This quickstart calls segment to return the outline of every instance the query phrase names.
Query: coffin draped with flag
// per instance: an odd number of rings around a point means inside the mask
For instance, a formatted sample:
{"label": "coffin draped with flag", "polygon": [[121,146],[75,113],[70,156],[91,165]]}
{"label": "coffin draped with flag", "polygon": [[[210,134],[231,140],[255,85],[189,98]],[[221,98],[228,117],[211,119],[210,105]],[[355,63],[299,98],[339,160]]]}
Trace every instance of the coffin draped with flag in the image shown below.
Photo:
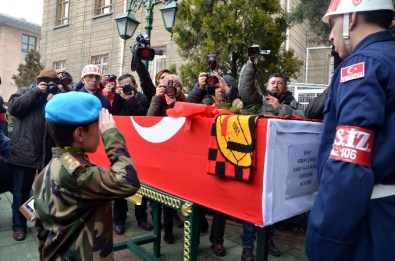
{"label": "coffin draped with flag", "polygon": [[[213,131],[217,117],[221,112],[203,105],[180,103],[167,114],[174,117],[164,117],[120,116],[115,118],[118,127],[125,136],[128,149],[135,164],[142,183],[171,194],[229,215],[262,226],[268,225],[304,212],[311,208],[318,185],[316,176],[317,168],[317,159],[322,123],[308,121],[260,117],[246,122],[255,122],[250,141],[241,146],[239,138],[232,141],[232,134],[245,131],[237,127],[238,115],[231,115],[221,122],[224,126],[219,125],[216,139],[223,139],[229,141],[218,145],[237,150],[243,150],[243,154],[234,157],[245,165],[236,179],[237,172],[228,159],[233,152],[224,153],[216,152],[222,163],[228,164],[227,171],[225,166],[221,175],[216,175],[209,166],[217,159],[210,159],[213,143]],[[97,164],[108,167],[109,162],[101,145],[95,154],[90,155],[90,159]],[[218,137],[221,133],[228,136]],[[244,161],[244,156],[250,157]]]}

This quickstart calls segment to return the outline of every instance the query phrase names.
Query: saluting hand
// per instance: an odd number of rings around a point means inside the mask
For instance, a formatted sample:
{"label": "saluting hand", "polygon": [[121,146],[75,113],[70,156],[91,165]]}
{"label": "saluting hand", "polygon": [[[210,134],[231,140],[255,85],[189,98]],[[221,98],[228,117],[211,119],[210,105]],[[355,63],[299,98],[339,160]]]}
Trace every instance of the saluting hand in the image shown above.
{"label": "saluting hand", "polygon": [[102,134],[107,130],[112,128],[116,128],[116,125],[112,115],[111,115],[107,109],[103,108],[101,109],[99,116],[99,129]]}

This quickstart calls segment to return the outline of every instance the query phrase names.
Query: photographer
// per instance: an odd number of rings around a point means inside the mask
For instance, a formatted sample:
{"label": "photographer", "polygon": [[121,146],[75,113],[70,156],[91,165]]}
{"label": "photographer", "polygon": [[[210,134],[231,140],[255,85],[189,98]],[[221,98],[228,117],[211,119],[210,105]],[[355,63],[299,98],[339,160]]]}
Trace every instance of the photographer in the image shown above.
{"label": "photographer", "polygon": [[[218,107],[221,102],[228,102],[232,103],[234,99],[238,98],[238,92],[236,80],[230,75],[225,75],[221,76],[218,72],[214,72],[210,75],[204,72],[200,73],[198,78],[198,82],[189,94],[187,98],[187,102],[196,103],[201,103],[211,105],[213,104]],[[216,77],[217,79],[213,85],[208,84],[207,80],[208,76],[211,77]]]}
{"label": "photographer", "polygon": [[[183,83],[181,79],[178,75],[173,74],[169,74],[162,79],[156,89],[156,95],[152,97],[152,99],[148,111],[147,116],[167,116],[166,110],[173,107],[176,101],[180,101],[185,102],[186,98],[183,92]],[[173,209],[165,206],[163,206],[164,228],[165,231],[164,236],[164,241],[169,244],[174,243],[173,226]]]}
{"label": "photographer", "polygon": [[267,83],[267,87],[262,90],[263,95],[259,93],[255,83],[257,79],[257,67],[256,65],[257,59],[256,55],[250,57],[246,64],[242,67],[239,78],[239,90],[240,96],[245,105],[261,105],[261,114],[267,114],[279,116],[289,115],[290,116],[299,116],[304,117],[304,111],[302,106],[301,106],[287,89],[286,77],[281,74],[277,73],[271,75]]}
{"label": "photographer", "polygon": [[[194,103],[201,103],[218,107],[223,102],[228,102],[232,103],[234,99],[238,98],[238,93],[237,84],[234,78],[229,75],[225,75],[222,77],[217,71],[213,71],[210,73],[201,72],[198,78],[198,82],[187,97],[187,102]],[[213,218],[209,239],[212,245],[212,248],[216,256],[223,256],[226,254],[226,250],[223,244],[226,220],[226,215],[220,212],[212,210]],[[200,231],[205,233],[208,229],[208,223],[205,214],[208,209],[204,208],[200,216]]]}
{"label": "photographer", "polygon": [[[149,105],[148,101],[145,95],[137,91],[137,85],[134,77],[130,74],[123,74],[118,79],[118,84],[115,90],[114,100],[112,106],[112,115],[137,116],[145,116],[147,113]],[[126,199],[118,199],[114,200],[113,217],[115,226],[114,227],[116,234],[123,234],[125,231],[125,224],[128,208]],[[149,231],[153,228],[151,224],[147,222],[147,198],[143,197],[141,205],[135,205],[135,215],[138,226],[147,231]]]}
{"label": "photographer", "polygon": [[186,98],[183,92],[183,84],[180,77],[174,74],[170,74],[163,78],[162,82],[158,86],[156,89],[156,94],[152,99],[148,111],[147,116],[166,116],[166,110],[173,107],[176,101],[180,101],[185,102]]}
{"label": "photographer", "polygon": [[60,80],[60,86],[62,90],[62,92],[68,92],[73,90],[73,80],[71,74],[63,70],[61,71],[59,71],[58,74],[57,74]]}
{"label": "photographer", "polygon": [[[259,113],[279,116],[283,116],[287,115],[292,116],[299,116],[304,117],[304,112],[303,108],[295,99],[287,89],[286,77],[279,73],[275,73],[270,76],[266,88],[262,89],[263,95],[259,93],[255,84],[257,76],[257,69],[256,64],[259,53],[249,53],[250,57],[246,64],[241,69],[239,81],[239,91],[241,98],[246,105],[260,105],[261,109]],[[243,230],[240,236],[243,244],[243,250],[241,258],[241,261],[254,260],[253,250],[256,237],[256,228],[254,224],[247,222],[243,222]],[[281,255],[280,251],[276,246],[273,239],[275,229],[273,225],[268,227],[269,237],[269,242],[268,253],[273,256],[277,257]],[[252,46],[254,47],[259,49],[259,46]]]}
{"label": "photographer", "polygon": [[149,104],[146,96],[143,94],[137,91],[137,86],[135,78],[130,74],[124,74],[118,78],[118,85],[116,86],[113,104],[112,107],[112,114],[115,115],[140,116],[145,116],[148,110]]}
{"label": "photographer", "polygon": [[99,89],[100,89],[102,94],[109,100],[111,105],[113,105],[112,104],[114,100],[114,95],[116,88],[117,81],[117,77],[116,75],[108,74],[103,74],[102,78],[99,84]]}
{"label": "photographer", "polygon": [[40,172],[52,157],[51,148],[54,144],[45,127],[44,109],[46,104],[60,89],[56,85],[60,83],[57,73],[52,69],[43,69],[37,77],[37,83],[33,83],[30,87],[25,87],[20,89],[10,97],[8,104],[8,109],[10,114],[15,117],[15,122],[10,145],[9,163],[13,173],[13,202],[12,206],[13,216],[13,239],[19,241],[26,239],[27,220],[19,210],[19,208],[29,197],[33,182],[36,174]]}

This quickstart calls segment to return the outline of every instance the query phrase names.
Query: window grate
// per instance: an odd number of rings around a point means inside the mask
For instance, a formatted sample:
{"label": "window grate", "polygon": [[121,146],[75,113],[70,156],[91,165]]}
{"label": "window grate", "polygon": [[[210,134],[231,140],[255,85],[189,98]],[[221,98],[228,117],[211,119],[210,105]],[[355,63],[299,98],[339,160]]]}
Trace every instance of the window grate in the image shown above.
{"label": "window grate", "polygon": [[108,62],[109,54],[104,54],[100,55],[96,55],[91,57],[91,63],[98,66],[101,70],[102,74],[108,74]]}

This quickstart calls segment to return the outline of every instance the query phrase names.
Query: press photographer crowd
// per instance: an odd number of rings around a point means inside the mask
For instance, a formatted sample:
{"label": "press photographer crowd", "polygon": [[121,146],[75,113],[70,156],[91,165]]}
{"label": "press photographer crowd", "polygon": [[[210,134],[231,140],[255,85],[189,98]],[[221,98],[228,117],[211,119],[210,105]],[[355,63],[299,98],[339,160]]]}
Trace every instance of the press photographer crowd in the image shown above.
{"label": "press photographer crowd", "polygon": [[[215,54],[207,55],[207,70],[196,74],[196,83],[188,94],[181,76],[168,69],[160,70],[152,80],[145,64],[161,52],[150,46],[150,38],[138,34],[132,49],[131,71],[120,75],[103,73],[98,65],[90,64],[83,67],[78,80],[65,70],[43,69],[30,86],[21,88],[5,102],[0,95],[0,193],[11,192],[13,197],[12,210],[12,223],[13,239],[17,241],[26,240],[27,220],[33,218],[37,234],[39,256],[41,260],[80,260],[113,259],[113,232],[120,235],[125,233],[128,204],[126,198],[136,193],[141,185],[134,163],[126,146],[125,138],[116,125],[113,116],[168,116],[167,111],[180,102],[200,104],[229,110],[229,114],[243,113],[323,122],[322,142],[318,154],[318,178],[320,185],[312,210],[305,214],[306,252],[308,260],[392,260],[395,255],[393,248],[395,241],[395,189],[393,184],[395,177],[394,152],[395,136],[391,135],[395,119],[395,51],[395,39],[389,30],[394,14],[394,6],[391,0],[378,0],[374,5],[368,1],[341,1],[332,1],[322,21],[331,25],[330,40],[334,46],[335,69],[330,86],[305,109],[288,89],[288,77],[280,72],[272,72],[267,79],[261,79],[256,64],[273,54],[257,45],[245,46],[248,59],[240,70],[237,79],[223,72]],[[211,247],[214,254],[221,257],[226,255],[224,236],[228,215],[204,207],[199,217],[199,229],[202,234],[209,230]],[[254,244],[257,236],[257,227],[252,223],[241,221],[242,227],[240,239],[243,248],[239,258],[243,261],[255,260]],[[163,205],[163,241],[169,245],[175,242],[174,227],[184,228],[184,222],[177,211]],[[135,218],[141,230],[151,231],[149,199],[143,197],[140,205],[134,206]],[[102,138],[110,165],[109,169],[98,167],[89,161],[87,153],[95,153]],[[277,247],[274,236],[280,224],[272,224],[267,230],[269,235],[268,254],[275,257],[282,256],[282,251]],[[210,226],[206,217],[209,213],[213,216]],[[7,124],[12,120],[12,128]]]}

